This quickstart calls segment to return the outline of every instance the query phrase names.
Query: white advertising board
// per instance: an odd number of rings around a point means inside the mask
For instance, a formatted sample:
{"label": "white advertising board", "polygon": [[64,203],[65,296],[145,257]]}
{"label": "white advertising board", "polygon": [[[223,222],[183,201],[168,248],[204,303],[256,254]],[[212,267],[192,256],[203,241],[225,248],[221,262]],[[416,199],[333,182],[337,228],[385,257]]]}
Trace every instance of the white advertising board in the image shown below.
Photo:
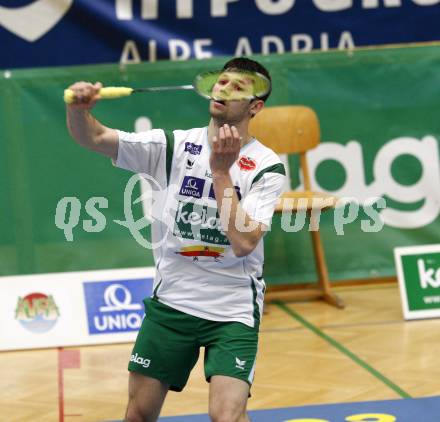
{"label": "white advertising board", "polygon": [[425,318],[440,318],[440,244],[433,245],[426,245],[394,248],[394,253],[401,297],[403,313],[405,320]]}
{"label": "white advertising board", "polygon": [[139,268],[61,273],[39,274],[33,275],[0,277],[0,350],[12,350],[127,342],[134,341],[144,314],[143,298],[151,296],[155,271],[155,267],[141,267]]}

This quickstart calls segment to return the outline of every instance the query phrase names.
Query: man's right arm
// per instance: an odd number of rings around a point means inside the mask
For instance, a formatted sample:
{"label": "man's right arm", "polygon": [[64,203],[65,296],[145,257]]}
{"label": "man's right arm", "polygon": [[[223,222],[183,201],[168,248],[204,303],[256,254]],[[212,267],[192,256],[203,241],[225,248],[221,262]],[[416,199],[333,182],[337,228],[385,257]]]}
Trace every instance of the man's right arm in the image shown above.
{"label": "man's right arm", "polygon": [[66,115],[68,131],[77,143],[89,149],[116,160],[118,153],[118,134],[116,130],[107,127],[101,124],[90,112],[99,99],[99,91],[102,86],[99,82],[94,84],[83,82],[77,82],[68,88],[74,92],[74,99],[73,103],[67,105]]}

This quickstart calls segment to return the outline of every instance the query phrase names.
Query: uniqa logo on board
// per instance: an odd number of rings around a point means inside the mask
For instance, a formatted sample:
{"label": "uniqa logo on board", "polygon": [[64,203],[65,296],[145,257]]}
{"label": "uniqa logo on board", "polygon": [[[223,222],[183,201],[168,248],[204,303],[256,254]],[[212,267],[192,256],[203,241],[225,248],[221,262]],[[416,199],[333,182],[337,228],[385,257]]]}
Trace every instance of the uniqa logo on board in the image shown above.
{"label": "uniqa logo on board", "polygon": [[35,292],[37,293],[32,293],[18,299],[15,315],[15,319],[19,321],[22,326],[31,332],[38,333],[45,333],[52,329],[56,323],[60,315],[59,310],[52,295],[47,295],[43,293]]}
{"label": "uniqa logo on board", "polygon": [[136,331],[140,328],[144,314],[144,308],[142,304],[143,299],[151,295],[153,283],[153,278],[146,278],[144,279],[116,280],[110,281],[87,282],[83,283],[87,314],[89,334],[104,334]]}

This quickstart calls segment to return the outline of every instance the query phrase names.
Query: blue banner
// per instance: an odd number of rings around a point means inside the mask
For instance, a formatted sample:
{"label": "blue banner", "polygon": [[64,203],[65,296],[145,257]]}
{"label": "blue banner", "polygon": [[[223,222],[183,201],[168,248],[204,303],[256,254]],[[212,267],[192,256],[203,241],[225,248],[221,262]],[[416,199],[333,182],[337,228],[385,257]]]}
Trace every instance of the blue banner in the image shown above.
{"label": "blue banner", "polygon": [[440,40],[440,0],[160,0],[35,0],[0,0],[0,69],[102,63],[136,63],[141,61],[201,59],[222,55],[242,55],[303,52],[312,50],[349,49],[359,46],[423,42]]}
{"label": "blue banner", "polygon": [[[440,397],[436,397],[425,397],[421,398],[379,401],[345,403],[337,404],[313,405],[297,407],[254,410],[247,412],[254,422],[338,422],[347,421],[370,422],[413,422],[417,421],[430,422],[437,422],[440,409]],[[210,422],[209,415],[197,414],[194,415],[189,415],[165,417],[159,419],[160,422]],[[122,422],[120,421],[108,421],[111,422]]]}

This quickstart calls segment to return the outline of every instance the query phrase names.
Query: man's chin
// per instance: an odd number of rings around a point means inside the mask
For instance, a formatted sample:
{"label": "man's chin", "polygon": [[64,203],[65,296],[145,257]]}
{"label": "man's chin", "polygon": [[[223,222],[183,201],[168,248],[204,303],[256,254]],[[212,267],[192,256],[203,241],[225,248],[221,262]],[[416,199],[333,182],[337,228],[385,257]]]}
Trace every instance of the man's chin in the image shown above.
{"label": "man's chin", "polygon": [[218,117],[223,116],[225,115],[225,111],[217,108],[212,105],[211,105],[209,109],[210,113],[212,117]]}

